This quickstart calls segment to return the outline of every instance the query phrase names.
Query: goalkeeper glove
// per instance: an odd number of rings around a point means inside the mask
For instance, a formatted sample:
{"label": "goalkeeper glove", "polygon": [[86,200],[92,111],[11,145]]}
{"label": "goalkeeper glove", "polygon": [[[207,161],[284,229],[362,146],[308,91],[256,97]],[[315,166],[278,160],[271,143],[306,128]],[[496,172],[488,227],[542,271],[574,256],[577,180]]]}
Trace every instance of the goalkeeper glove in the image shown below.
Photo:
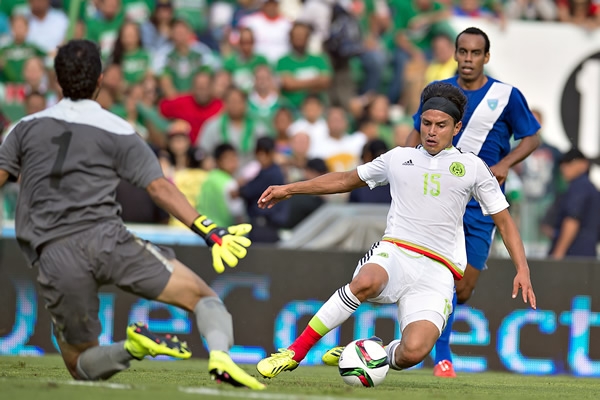
{"label": "goalkeeper glove", "polygon": [[205,240],[208,246],[212,248],[213,267],[218,274],[224,272],[224,261],[229,267],[234,267],[238,264],[238,260],[244,258],[251,243],[250,239],[246,238],[244,235],[250,232],[253,227],[249,224],[243,224],[231,226],[227,228],[218,227],[216,224],[205,216],[201,215],[192,224],[191,229]]}

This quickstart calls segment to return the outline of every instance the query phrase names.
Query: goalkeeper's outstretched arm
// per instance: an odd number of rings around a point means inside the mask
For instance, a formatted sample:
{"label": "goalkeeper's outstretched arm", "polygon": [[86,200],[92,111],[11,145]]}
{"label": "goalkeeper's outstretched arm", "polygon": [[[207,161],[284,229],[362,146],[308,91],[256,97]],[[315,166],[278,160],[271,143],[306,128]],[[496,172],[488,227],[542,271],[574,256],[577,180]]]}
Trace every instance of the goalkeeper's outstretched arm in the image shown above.
{"label": "goalkeeper's outstretched arm", "polygon": [[177,187],[163,177],[155,180],[148,185],[147,191],[155,203],[186,225],[194,232],[203,238],[211,249],[214,269],[219,273],[223,273],[225,264],[231,267],[235,267],[240,259],[244,258],[247,253],[246,249],[252,242],[244,236],[251,231],[251,225],[243,224],[227,227],[219,227],[206,216],[199,214],[191,205]]}
{"label": "goalkeeper's outstretched arm", "polygon": [[285,200],[294,195],[303,194],[322,195],[348,192],[355,189],[366,185],[366,183],[360,179],[356,169],[355,170],[344,172],[335,172],[326,174],[313,179],[279,186],[271,186],[266,189],[258,200],[258,206],[261,208],[270,208],[280,201]]}
{"label": "goalkeeper's outstretched arm", "polygon": [[185,197],[176,186],[163,177],[151,182],[146,189],[148,193],[154,202],[168,213],[189,227],[193,225],[194,220],[199,216],[198,212],[194,209]]}

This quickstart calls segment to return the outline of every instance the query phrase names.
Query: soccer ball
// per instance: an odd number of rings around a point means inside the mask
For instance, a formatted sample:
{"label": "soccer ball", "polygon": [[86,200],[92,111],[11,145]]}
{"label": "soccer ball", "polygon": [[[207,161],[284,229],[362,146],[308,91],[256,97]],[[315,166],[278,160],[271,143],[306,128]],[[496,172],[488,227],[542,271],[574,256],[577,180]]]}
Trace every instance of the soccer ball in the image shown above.
{"label": "soccer ball", "polygon": [[341,354],[339,360],[339,372],[346,384],[353,386],[373,387],[378,385],[383,382],[389,369],[387,354],[383,347],[378,343],[372,340],[364,339],[354,341],[347,345]]}

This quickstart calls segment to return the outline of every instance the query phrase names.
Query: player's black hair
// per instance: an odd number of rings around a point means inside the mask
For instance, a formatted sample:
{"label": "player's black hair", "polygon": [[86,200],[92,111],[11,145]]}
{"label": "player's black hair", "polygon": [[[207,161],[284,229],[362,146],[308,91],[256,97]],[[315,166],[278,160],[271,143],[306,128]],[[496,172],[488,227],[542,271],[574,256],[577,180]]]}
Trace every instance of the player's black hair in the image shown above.
{"label": "player's black hair", "polygon": [[61,86],[64,97],[74,100],[91,99],[96,91],[98,80],[102,72],[102,66],[99,46],[93,42],[88,40],[72,40],[60,47],[54,61],[54,67],[59,85]]}
{"label": "player's black hair", "polygon": [[262,153],[270,154],[274,152],[275,148],[275,142],[272,138],[268,137],[262,137],[257,140],[255,149],[255,153],[264,152]]}
{"label": "player's black hair", "polygon": [[217,146],[214,151],[213,154],[214,159],[217,161],[226,153],[229,152],[233,152],[237,154],[235,147],[228,143],[222,143]]}
{"label": "player's black hair", "polygon": [[458,119],[454,117],[456,125],[462,119],[467,102],[467,99],[461,89],[448,83],[442,82],[433,82],[424,89],[421,96],[421,105],[425,104],[429,100],[436,97],[440,97],[446,99],[455,105],[459,112]]}
{"label": "player's black hair", "polygon": [[488,35],[485,32],[478,28],[474,27],[469,27],[464,30],[456,36],[455,43],[455,48],[458,49],[458,41],[461,35],[466,34],[479,35],[483,37],[485,42],[484,52],[489,53],[491,45],[490,42]]}

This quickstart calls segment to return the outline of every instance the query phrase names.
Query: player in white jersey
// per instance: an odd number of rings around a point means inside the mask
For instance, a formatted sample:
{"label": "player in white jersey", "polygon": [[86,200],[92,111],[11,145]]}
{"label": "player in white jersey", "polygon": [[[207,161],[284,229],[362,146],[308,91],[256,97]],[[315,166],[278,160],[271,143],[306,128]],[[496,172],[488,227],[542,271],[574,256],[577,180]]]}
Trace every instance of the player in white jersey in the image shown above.
{"label": "player in white jersey", "polygon": [[[524,96],[517,88],[486,75],[484,69],[490,58],[490,41],[486,33],[476,27],[469,27],[457,35],[455,42],[455,59],[458,63],[457,75],[443,81],[461,89],[467,98],[467,104],[462,120],[462,130],[453,138],[453,144],[462,151],[474,153],[486,162],[502,188],[510,168],[520,162],[532,153],[540,142],[537,133],[541,127],[531,112]],[[455,294],[453,300],[453,306],[466,303],[474,291],[479,275],[486,267],[486,262],[489,255],[494,233],[494,222],[490,217],[482,214],[481,209],[475,198],[467,206],[463,219],[467,260],[467,265],[463,278],[455,283]],[[450,349],[450,338],[454,317],[453,313],[448,320],[447,327],[438,340],[435,347],[435,366],[433,371],[435,376],[452,378],[456,376],[452,363],[452,353]],[[421,114],[419,109],[413,117],[414,129],[406,143],[410,146],[415,146],[420,142],[419,137]],[[511,149],[511,139],[518,141],[518,145]]]}
{"label": "player in white jersey", "polygon": [[269,207],[296,194],[329,194],[345,192],[367,185],[371,188],[389,183],[392,197],[385,235],[359,262],[351,282],[337,290],[310,321],[307,327],[292,345],[260,361],[256,367],[263,376],[271,378],[286,370],[293,370],[320,338],[349,318],[362,302],[398,303],[398,320],[402,333],[402,340],[395,340],[386,346],[390,367],[397,370],[411,367],[419,363],[429,354],[445,325],[452,306],[454,279],[460,279],[466,266],[466,259],[462,219],[467,203],[473,195],[480,203],[484,213],[491,215],[510,253],[517,272],[513,282],[512,297],[516,297],[521,287],[523,300],[535,309],[536,303],[523,246],[516,226],[508,211],[508,205],[496,179],[482,160],[473,154],[461,152],[452,145],[452,138],[460,131],[466,98],[460,89],[446,83],[434,83],[425,88],[422,97],[421,146],[414,148],[396,148],[352,171],[328,174],[311,180],[280,186],[270,186],[259,199],[259,207]]}

